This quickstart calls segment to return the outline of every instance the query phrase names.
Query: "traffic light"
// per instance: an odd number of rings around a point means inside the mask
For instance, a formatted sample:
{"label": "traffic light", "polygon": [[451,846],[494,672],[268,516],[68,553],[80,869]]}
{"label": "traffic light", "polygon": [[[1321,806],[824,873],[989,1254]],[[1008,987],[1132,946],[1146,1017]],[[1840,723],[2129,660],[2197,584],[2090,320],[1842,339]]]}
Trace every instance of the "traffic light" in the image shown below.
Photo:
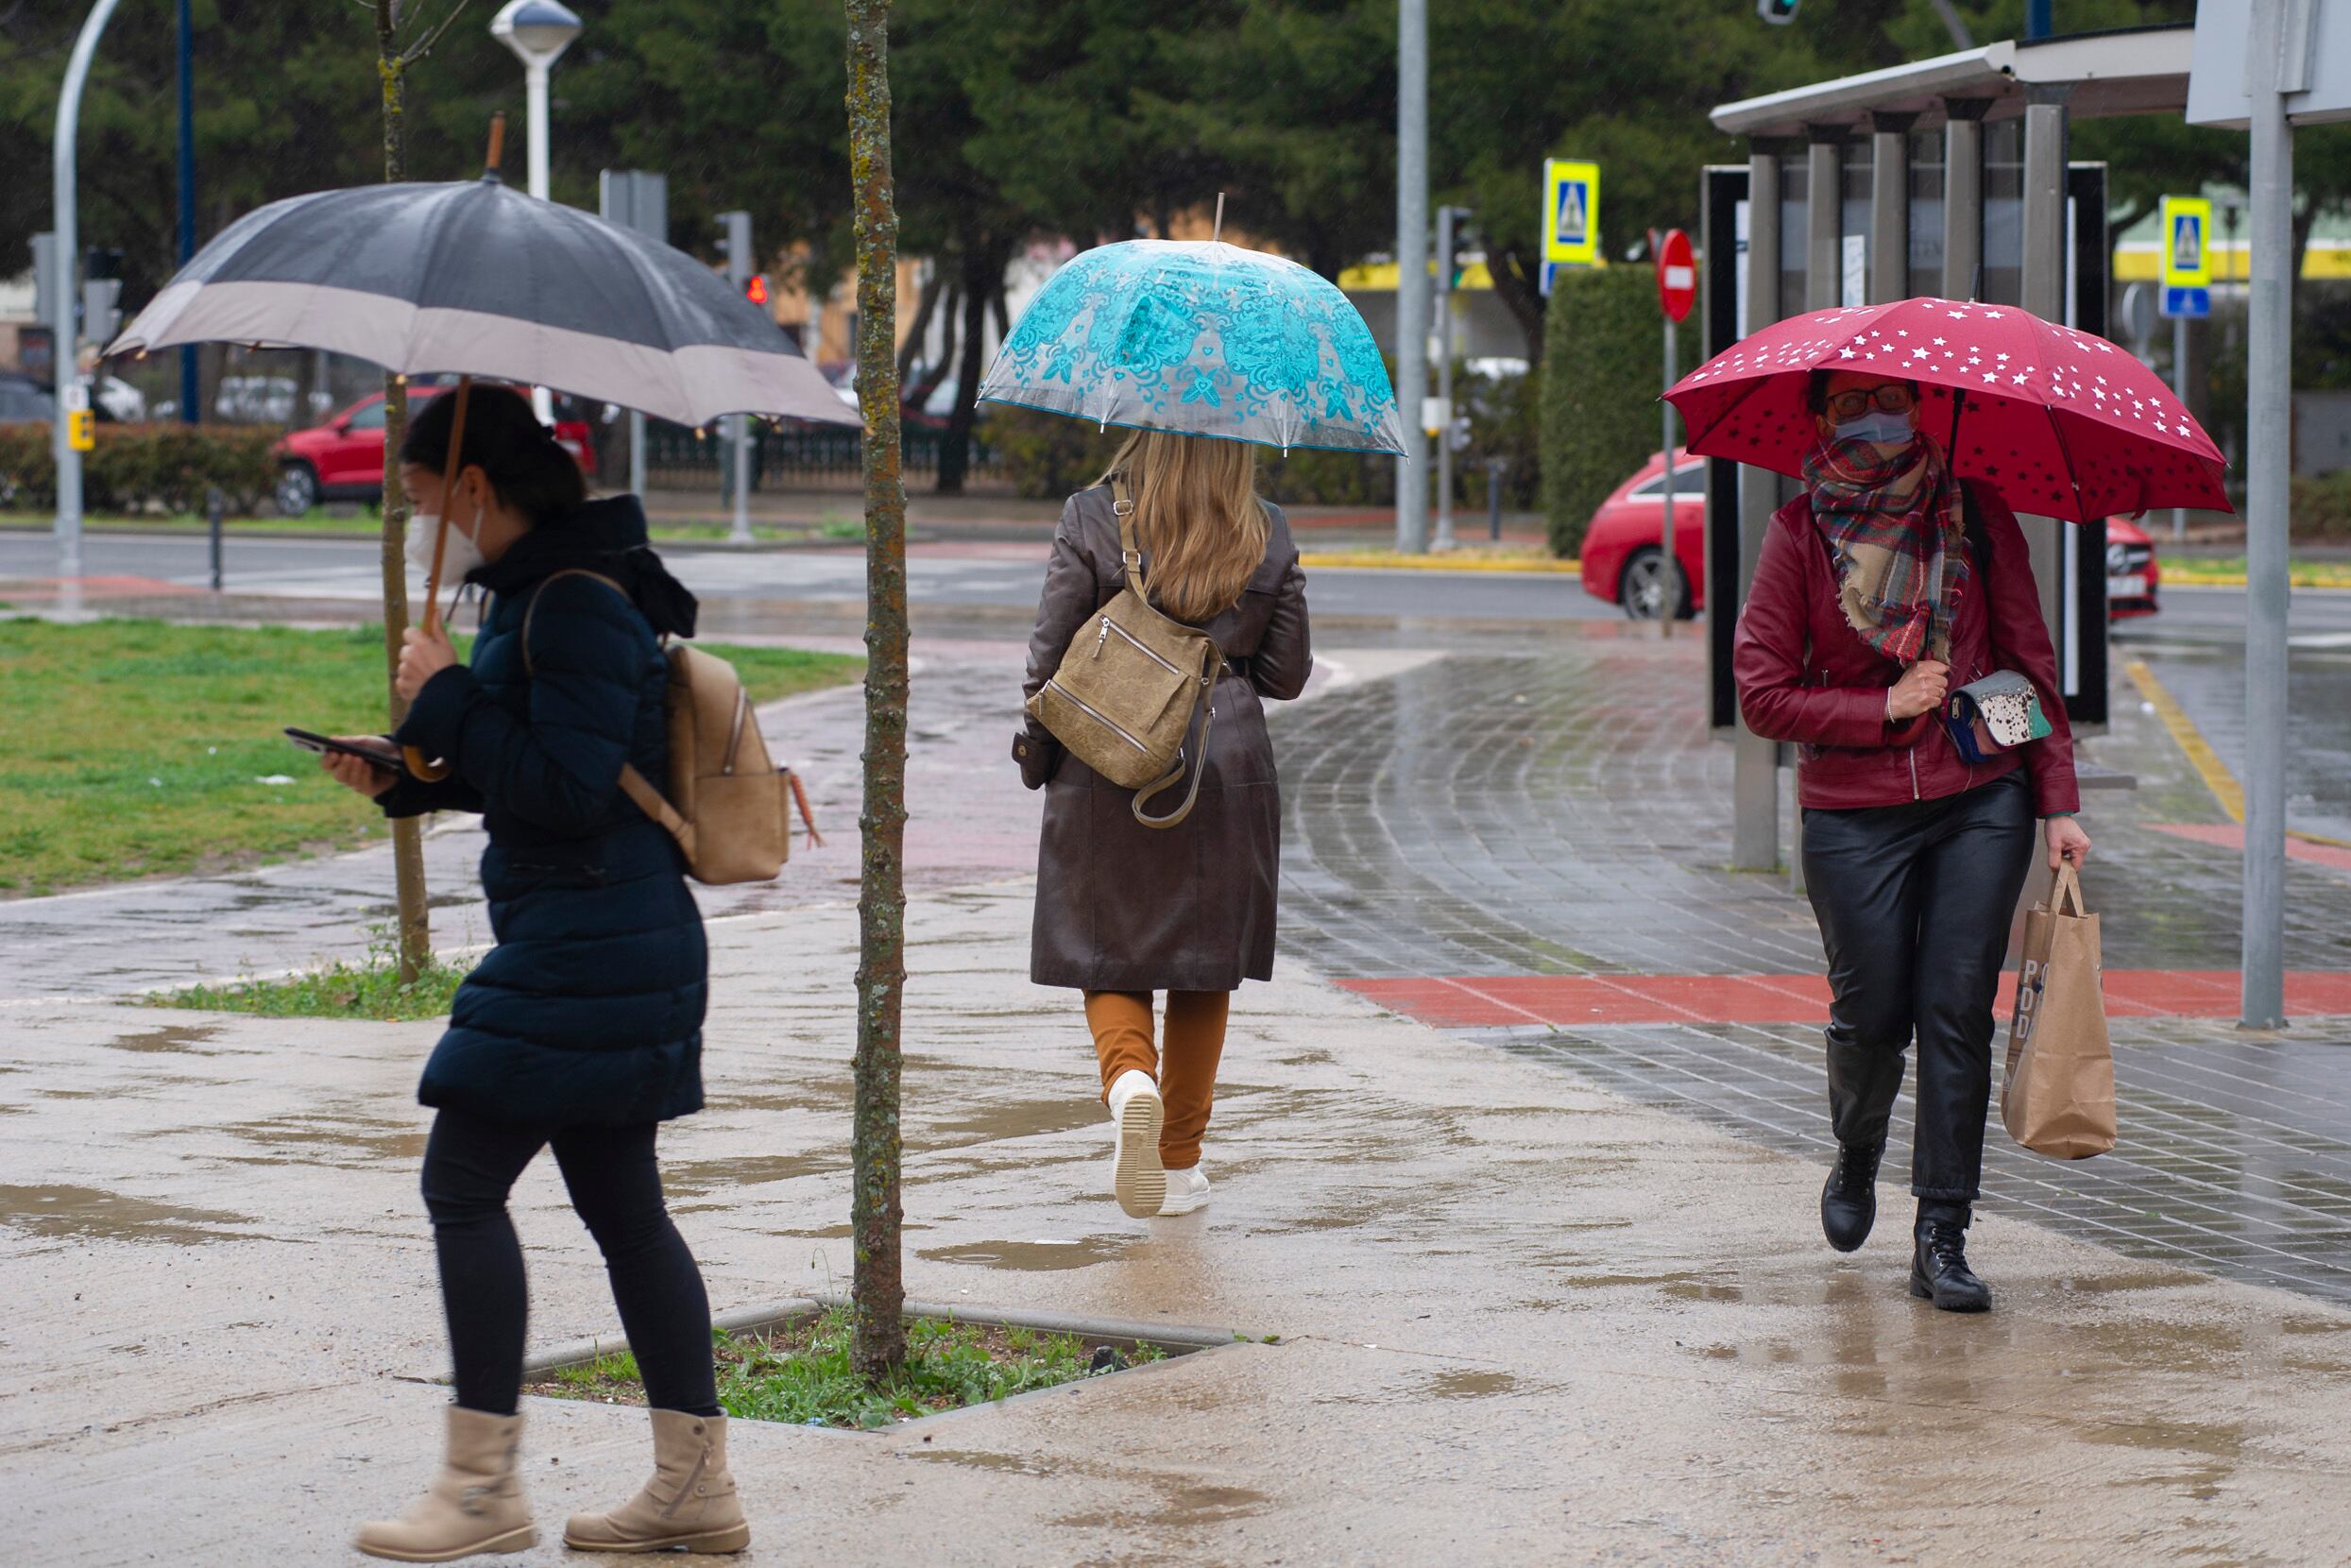
{"label": "traffic light", "polygon": [[771,298],[767,278],[763,275],[754,274],[747,281],[744,286],[745,298],[754,305],[766,306]]}
{"label": "traffic light", "polygon": [[1757,0],[1757,13],[1763,20],[1775,25],[1787,25],[1795,21],[1800,0]]}
{"label": "traffic light", "polygon": [[118,278],[89,278],[83,283],[82,332],[85,339],[102,349],[112,342],[121,327],[121,313],[118,306],[122,284]]}

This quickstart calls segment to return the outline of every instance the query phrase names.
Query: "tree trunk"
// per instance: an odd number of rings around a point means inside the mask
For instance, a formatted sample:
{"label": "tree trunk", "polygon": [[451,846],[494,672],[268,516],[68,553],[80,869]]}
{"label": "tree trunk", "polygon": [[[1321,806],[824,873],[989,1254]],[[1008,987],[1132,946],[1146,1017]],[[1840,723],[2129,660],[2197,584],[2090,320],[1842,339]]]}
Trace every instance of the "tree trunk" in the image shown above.
{"label": "tree trunk", "polygon": [[[404,718],[408,705],[392,687],[409,615],[404,551],[408,506],[399,482],[398,453],[404,436],[407,410],[404,380],[387,372],[384,384],[385,416],[380,551],[386,657],[386,689],[389,724],[395,730]],[[402,818],[390,822],[395,868],[399,976],[403,983],[415,980],[431,955],[430,919],[421,847],[422,818]],[[387,183],[404,180],[404,65],[398,43],[394,0],[374,0],[382,98],[384,179]]]}
{"label": "tree trunk", "polygon": [[849,122],[857,252],[859,389],[865,424],[864,460],[868,578],[860,924],[853,1132],[854,1363],[862,1376],[875,1381],[903,1362],[907,1353],[901,1253],[900,1024],[905,970],[902,857],[908,690],[908,617],[898,387],[894,351],[897,220],[894,211],[887,50],[888,0],[846,0]]}
{"label": "tree trunk", "polygon": [[990,298],[999,284],[1001,266],[991,268],[994,247],[976,236],[963,252],[962,358],[954,406],[939,445],[937,493],[961,495],[969,468],[978,386],[985,368],[985,325]]}
{"label": "tree trunk", "polygon": [[1541,369],[1545,335],[1545,301],[1540,292],[1540,262],[1536,262],[1537,272],[1530,277],[1514,249],[1498,247],[1489,250],[1489,269],[1495,293],[1519,325],[1525,343],[1530,371]]}

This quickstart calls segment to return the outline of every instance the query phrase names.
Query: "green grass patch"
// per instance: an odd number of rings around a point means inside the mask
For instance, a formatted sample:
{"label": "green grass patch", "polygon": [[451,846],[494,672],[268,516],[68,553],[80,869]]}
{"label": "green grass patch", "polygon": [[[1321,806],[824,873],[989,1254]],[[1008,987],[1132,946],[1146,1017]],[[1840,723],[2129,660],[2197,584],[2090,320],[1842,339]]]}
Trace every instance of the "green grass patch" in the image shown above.
{"label": "green grass patch", "polygon": [[[868,1430],[1166,1358],[1166,1352],[1148,1345],[1118,1352],[1115,1363],[1098,1369],[1094,1353],[1078,1336],[923,1319],[909,1322],[909,1358],[899,1372],[877,1388],[860,1379],[851,1364],[852,1321],[847,1308],[834,1308],[758,1335],[714,1332],[720,1403],[731,1418]],[[633,1356],[623,1350],[580,1367],[561,1369],[526,1387],[529,1393],[624,1405],[644,1405],[643,1389]]]}
{"label": "green grass patch", "polygon": [[191,986],[147,998],[147,1005],[282,1017],[364,1018],[383,1021],[417,1021],[448,1015],[458,985],[473,966],[471,960],[453,963],[434,956],[413,980],[403,983],[399,978],[396,944],[387,927],[375,931],[366,959],[357,963],[339,961],[313,970],[277,979],[247,978],[218,985]]}
{"label": "green grass patch", "polygon": [[[109,620],[74,624],[0,620],[0,895],[26,895],[133,878],[230,868],[366,844],[387,831],[375,807],[334,783],[280,733],[287,724],[335,734],[380,731],[386,687],[381,628],[309,631]],[[754,699],[761,702],[857,678],[860,658],[792,649],[707,645],[735,663]]]}

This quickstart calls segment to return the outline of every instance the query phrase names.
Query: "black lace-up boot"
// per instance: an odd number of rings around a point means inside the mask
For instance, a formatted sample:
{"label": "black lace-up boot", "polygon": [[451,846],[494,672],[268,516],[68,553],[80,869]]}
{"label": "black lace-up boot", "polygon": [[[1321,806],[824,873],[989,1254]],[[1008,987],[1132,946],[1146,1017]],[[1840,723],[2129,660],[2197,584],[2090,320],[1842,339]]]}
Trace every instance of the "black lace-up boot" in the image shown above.
{"label": "black lace-up boot", "polygon": [[1938,1310],[1957,1312],[1984,1312],[1991,1306],[1990,1287],[1970,1270],[1965,1253],[1965,1234],[1969,1216],[1967,1204],[1923,1204],[1914,1231],[1915,1248],[1909,1292],[1915,1299],[1931,1300]]}
{"label": "black lace-up boot", "polygon": [[1823,1189],[1820,1207],[1823,1231],[1830,1244],[1838,1252],[1852,1252],[1860,1247],[1870,1233],[1876,1214],[1875,1182],[1886,1141],[1883,1133],[1866,1144],[1843,1144]]}

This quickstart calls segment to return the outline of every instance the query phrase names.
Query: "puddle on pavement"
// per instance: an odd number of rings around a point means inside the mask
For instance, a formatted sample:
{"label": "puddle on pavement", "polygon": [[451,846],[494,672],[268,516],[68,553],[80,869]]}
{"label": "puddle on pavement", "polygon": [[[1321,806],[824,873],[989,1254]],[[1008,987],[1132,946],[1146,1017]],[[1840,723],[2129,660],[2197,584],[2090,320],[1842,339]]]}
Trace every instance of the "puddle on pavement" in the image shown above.
{"label": "puddle on pavement", "polygon": [[104,1043],[111,1048],[142,1053],[181,1053],[204,1056],[218,1055],[222,1052],[196,1048],[204,1042],[211,1040],[218,1031],[218,1025],[173,1025],[120,1036]]}
{"label": "puddle on pavement", "polygon": [[852,1107],[854,1092],[850,1079],[817,1079],[800,1087],[750,1094],[735,1094],[714,1097],[707,1101],[707,1110],[721,1113],[738,1111],[787,1111],[844,1112]]}
{"label": "puddle on pavement", "polygon": [[407,1123],[362,1116],[315,1116],[234,1124],[223,1130],[230,1134],[278,1152],[283,1157],[242,1163],[315,1164],[351,1169],[377,1168],[387,1163],[410,1164],[422,1158],[429,1132]]}
{"label": "puddle on pavement", "polygon": [[965,1116],[935,1123],[910,1136],[906,1146],[910,1152],[932,1152],[975,1145],[1054,1133],[1107,1123],[1107,1114],[1097,1100],[1080,1094],[1016,1101],[982,1109]]}
{"label": "puddle on pavement", "polygon": [[825,1152],[735,1158],[685,1162],[662,1168],[664,1192],[674,1197],[697,1197],[721,1187],[757,1185],[846,1170],[850,1164],[838,1153]]}
{"label": "puddle on pavement", "polygon": [[988,1241],[921,1250],[918,1255],[928,1260],[967,1264],[1023,1272],[1054,1271],[1079,1269],[1119,1258],[1143,1238],[1133,1236],[1100,1236],[1064,1240]]}
{"label": "puddle on pavement", "polygon": [[976,1451],[943,1450],[926,1448],[906,1457],[924,1461],[938,1462],[1004,1474],[1043,1478],[1058,1476],[1064,1474],[1063,1467],[1022,1456]]}
{"label": "puddle on pavement", "polygon": [[236,1233],[211,1228],[219,1225],[250,1223],[249,1218],[232,1213],[179,1207],[99,1189],[77,1186],[0,1186],[0,1221],[43,1236],[193,1245],[213,1240],[237,1239]]}
{"label": "puddle on pavement", "polygon": [[1418,1391],[1428,1397],[1450,1400],[1489,1398],[1509,1393],[1519,1389],[1519,1378],[1506,1372],[1494,1371],[1476,1372],[1465,1370],[1436,1374],[1425,1381]]}

